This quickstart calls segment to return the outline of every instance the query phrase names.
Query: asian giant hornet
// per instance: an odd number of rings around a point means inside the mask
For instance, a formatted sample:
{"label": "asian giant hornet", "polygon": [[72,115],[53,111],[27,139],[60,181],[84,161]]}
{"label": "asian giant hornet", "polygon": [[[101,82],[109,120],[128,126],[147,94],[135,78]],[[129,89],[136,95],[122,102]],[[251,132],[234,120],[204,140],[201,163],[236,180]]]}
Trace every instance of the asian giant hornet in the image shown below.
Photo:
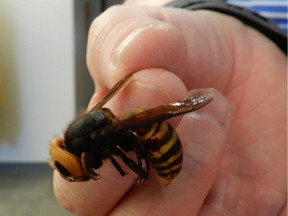
{"label": "asian giant hornet", "polygon": [[[63,137],[59,136],[52,140],[50,146],[50,163],[53,168],[59,171],[62,177],[69,181],[86,181],[90,179],[98,180],[101,175],[95,171],[103,165],[103,160],[109,159],[121,176],[125,176],[126,172],[122,168],[118,162],[119,158],[132,170],[138,175],[137,183],[141,182],[149,177],[149,164],[151,164],[156,171],[164,185],[168,186],[173,179],[179,174],[182,166],[183,155],[181,142],[175,130],[166,120],[201,108],[213,100],[213,97],[208,94],[196,94],[183,100],[166,104],[146,110],[142,111],[120,121],[108,108],[103,107],[115,94],[127,86],[131,78],[131,74],[121,80],[87,113],[75,119],[68,127]],[[128,157],[126,153],[130,151],[135,151],[137,158],[137,162]]]}

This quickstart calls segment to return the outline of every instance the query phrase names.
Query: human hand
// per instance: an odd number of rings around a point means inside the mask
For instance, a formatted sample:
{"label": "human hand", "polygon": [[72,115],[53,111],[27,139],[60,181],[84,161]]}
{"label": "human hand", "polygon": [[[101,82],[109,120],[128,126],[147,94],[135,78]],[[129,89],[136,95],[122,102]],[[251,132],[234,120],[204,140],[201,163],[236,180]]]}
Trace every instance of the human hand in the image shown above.
{"label": "human hand", "polygon": [[287,115],[285,107],[286,95],[286,58],[273,43],[259,33],[245,26],[234,18],[213,12],[205,11],[192,12],[183,10],[154,7],[112,7],[96,19],[91,28],[89,35],[87,61],[90,72],[97,88],[89,104],[90,108],[121,78],[130,73],[135,73],[130,86],[108,104],[114,113],[121,114],[121,110],[153,106],[185,98],[189,90],[210,87],[215,88],[215,100],[201,110],[187,114],[177,123],[173,122],[182,142],[184,154],[183,166],[179,175],[168,188],[162,186],[152,169],[150,179],[139,186],[134,186],[135,176],[132,171],[122,179],[112,165],[104,164],[100,171],[102,178],[98,181],[92,181],[80,183],[68,183],[55,172],[54,179],[55,194],[63,206],[78,215],[233,215],[277,215],[286,213],[286,131],[285,122]]}

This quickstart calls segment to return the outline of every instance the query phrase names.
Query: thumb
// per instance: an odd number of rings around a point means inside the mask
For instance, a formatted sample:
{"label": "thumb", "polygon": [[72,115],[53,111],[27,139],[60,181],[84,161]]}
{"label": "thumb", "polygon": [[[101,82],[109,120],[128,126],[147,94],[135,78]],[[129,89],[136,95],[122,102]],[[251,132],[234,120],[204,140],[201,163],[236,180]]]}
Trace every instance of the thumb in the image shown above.
{"label": "thumb", "polygon": [[202,10],[193,12],[182,10],[157,7],[143,7],[113,6],[95,19],[89,31],[87,50],[87,64],[92,77],[96,85],[96,94],[100,97],[119,80],[129,74],[143,69],[152,68],[161,68],[168,71],[172,71],[182,80],[188,89],[208,87],[212,87],[224,92],[238,80],[243,80],[247,66],[242,63],[251,61],[251,48],[250,44],[255,35],[248,31],[244,25],[234,18],[214,12]]}
{"label": "thumb", "polygon": [[131,7],[115,6],[110,8],[94,20],[90,28],[89,32],[87,50],[87,64],[92,77],[95,83],[97,94],[103,94],[103,91],[111,88],[120,79],[133,72],[148,68],[160,68],[172,71],[181,78],[188,65],[187,56],[187,47],[182,34],[176,27],[158,18],[158,8],[148,7]]}
{"label": "thumb", "polygon": [[[222,160],[226,143],[229,133],[231,117],[231,113],[230,106],[226,98],[219,92],[211,88],[210,93],[213,95],[214,99],[210,104],[195,112],[190,113],[184,116],[183,119],[177,128],[178,133],[183,143],[183,157],[184,159],[182,173],[179,177],[179,180],[184,194],[190,196],[190,200],[194,203],[192,209],[187,210],[185,215],[189,212],[189,215],[195,215],[197,214],[212,186],[219,171],[219,167]],[[191,214],[192,210],[195,214]]]}
{"label": "thumb", "polygon": [[[231,114],[230,106],[226,98],[221,93],[214,89],[210,89],[209,94],[213,95],[214,99],[210,104],[197,111],[185,115],[177,128],[178,133],[183,143],[184,152],[186,160],[186,164],[184,164],[183,171],[186,177],[188,177],[199,183],[203,186],[212,182],[218,170],[218,165],[222,158],[222,154],[225,147],[227,137],[229,133]],[[192,93],[199,90],[194,90],[189,92]]]}
{"label": "thumb", "polygon": [[[230,107],[226,98],[221,93],[211,88],[209,91],[205,90],[205,94],[213,95],[214,99],[211,103],[197,111],[185,114],[176,129],[182,143],[183,151],[183,159],[182,170],[169,186],[165,188],[160,184],[155,184],[154,180],[148,181],[140,187],[131,188],[129,192],[122,198],[113,212],[116,215],[134,215],[136,211],[140,215],[197,215],[208,193],[212,186],[218,172],[220,162],[222,158],[229,130],[230,120]],[[154,179],[155,175],[150,177]]]}

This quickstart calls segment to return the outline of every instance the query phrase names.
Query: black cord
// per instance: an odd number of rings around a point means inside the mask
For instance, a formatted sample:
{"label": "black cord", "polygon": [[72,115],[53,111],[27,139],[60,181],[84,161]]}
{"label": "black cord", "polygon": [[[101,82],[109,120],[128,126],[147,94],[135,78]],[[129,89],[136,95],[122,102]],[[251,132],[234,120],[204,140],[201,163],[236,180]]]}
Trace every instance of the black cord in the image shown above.
{"label": "black cord", "polygon": [[240,20],[247,25],[257,30],[271,40],[287,55],[287,37],[284,32],[268,19],[248,9],[230,4],[225,4],[226,0],[178,0],[167,4],[166,6],[171,7],[181,8],[191,10],[199,10],[203,9],[206,10],[210,10],[218,12],[232,16]]}

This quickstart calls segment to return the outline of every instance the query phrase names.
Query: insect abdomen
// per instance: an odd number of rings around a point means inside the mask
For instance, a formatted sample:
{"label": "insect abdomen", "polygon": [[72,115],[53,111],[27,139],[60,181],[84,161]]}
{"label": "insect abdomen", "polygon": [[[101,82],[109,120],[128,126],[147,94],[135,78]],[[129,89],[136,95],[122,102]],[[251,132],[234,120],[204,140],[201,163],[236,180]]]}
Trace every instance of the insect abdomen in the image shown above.
{"label": "insect abdomen", "polygon": [[152,125],[148,128],[143,128],[138,134],[143,145],[146,151],[149,161],[152,165],[158,174],[161,178],[162,183],[167,187],[173,179],[178,175],[181,169],[182,165],[183,155],[182,150],[181,143],[176,132],[173,127],[169,124],[164,121],[162,122],[156,123]]}

